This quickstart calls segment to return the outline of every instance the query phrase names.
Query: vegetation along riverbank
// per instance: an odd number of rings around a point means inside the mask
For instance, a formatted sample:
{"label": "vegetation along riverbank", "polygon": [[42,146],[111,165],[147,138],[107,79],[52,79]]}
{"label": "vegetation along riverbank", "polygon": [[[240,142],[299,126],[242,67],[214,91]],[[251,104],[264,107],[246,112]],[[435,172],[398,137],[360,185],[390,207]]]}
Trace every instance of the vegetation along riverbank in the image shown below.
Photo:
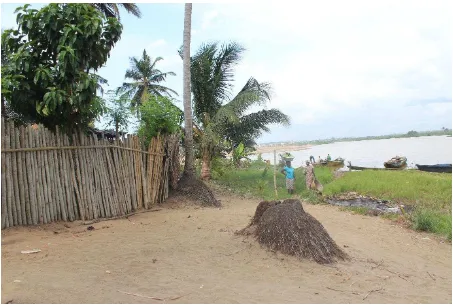
{"label": "vegetation along riverbank", "polygon": [[[416,170],[398,171],[368,171],[346,172],[336,176],[333,170],[326,167],[317,167],[314,174],[324,186],[322,195],[306,189],[303,167],[295,170],[295,196],[314,204],[326,203],[326,197],[338,196],[351,192],[387,201],[392,205],[405,205],[404,213],[400,215],[394,214],[383,214],[384,217],[399,220],[416,230],[435,233],[451,241],[452,231],[452,221],[451,212],[452,202],[452,174],[420,172]],[[228,167],[225,161],[214,163],[213,171],[215,182],[240,194],[262,198],[266,200],[288,198],[284,178],[277,168],[277,188],[278,196],[275,195],[273,176],[273,167],[259,159],[241,168]],[[350,209],[358,213],[369,213],[368,209],[361,207]]]}

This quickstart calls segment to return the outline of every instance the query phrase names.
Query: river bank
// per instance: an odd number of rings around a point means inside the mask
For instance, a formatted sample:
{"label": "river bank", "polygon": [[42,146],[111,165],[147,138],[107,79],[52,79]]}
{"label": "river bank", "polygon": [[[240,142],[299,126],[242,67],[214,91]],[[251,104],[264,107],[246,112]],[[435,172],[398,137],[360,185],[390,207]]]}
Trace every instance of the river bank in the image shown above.
{"label": "river bank", "polygon": [[313,146],[311,145],[298,145],[288,144],[285,144],[281,145],[263,145],[256,148],[256,150],[251,154],[258,154],[273,153],[274,149],[278,153],[296,151],[300,151],[309,149]]}
{"label": "river bank", "polygon": [[[316,177],[324,186],[323,196],[306,189],[303,168],[295,168],[295,195],[305,201],[313,203],[326,203],[326,197],[339,196],[346,193],[354,192],[363,196],[369,196],[387,201],[394,206],[404,205],[410,213],[403,215],[394,216],[386,214],[385,217],[394,218],[404,218],[408,226],[416,230],[436,233],[441,237],[451,241],[452,233],[452,220],[451,216],[452,208],[452,178],[451,174],[421,172],[416,170],[406,171],[362,171],[344,172],[337,176],[327,167],[315,168]],[[277,197],[275,194],[273,176],[273,167],[267,167],[264,162],[254,161],[247,169],[229,169],[222,174],[216,177],[216,183],[226,187],[231,191],[241,194],[255,196],[267,200],[288,198],[284,177],[281,173],[277,172]],[[368,213],[367,209],[357,209],[351,208],[357,212],[364,214]]]}

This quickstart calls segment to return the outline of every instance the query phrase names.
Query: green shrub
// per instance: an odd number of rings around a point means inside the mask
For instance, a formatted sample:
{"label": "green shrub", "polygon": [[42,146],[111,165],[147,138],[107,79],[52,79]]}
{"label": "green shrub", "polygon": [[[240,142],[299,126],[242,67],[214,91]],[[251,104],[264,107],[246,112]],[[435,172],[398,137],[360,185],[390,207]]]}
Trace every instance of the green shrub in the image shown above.
{"label": "green shrub", "polygon": [[429,210],[417,210],[413,215],[413,225],[416,230],[429,232],[441,234],[451,241],[452,229],[452,220],[451,216],[434,212]]}
{"label": "green shrub", "polygon": [[138,135],[147,147],[151,139],[159,134],[170,134],[175,133],[180,130],[183,119],[183,112],[173,104],[169,98],[165,97],[149,96],[151,97],[140,106],[140,116],[141,114],[140,123],[138,129]]}

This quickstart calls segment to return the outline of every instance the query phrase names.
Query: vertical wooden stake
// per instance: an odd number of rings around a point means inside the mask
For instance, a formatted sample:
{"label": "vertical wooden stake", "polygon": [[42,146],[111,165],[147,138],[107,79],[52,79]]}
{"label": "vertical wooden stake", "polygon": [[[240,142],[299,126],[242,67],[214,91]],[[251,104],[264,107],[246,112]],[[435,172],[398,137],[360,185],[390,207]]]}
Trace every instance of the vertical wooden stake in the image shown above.
{"label": "vertical wooden stake", "polygon": [[276,199],[278,199],[277,185],[276,176],[277,171],[276,167],[277,169],[276,160],[276,150],[274,150],[274,179],[274,187]]}

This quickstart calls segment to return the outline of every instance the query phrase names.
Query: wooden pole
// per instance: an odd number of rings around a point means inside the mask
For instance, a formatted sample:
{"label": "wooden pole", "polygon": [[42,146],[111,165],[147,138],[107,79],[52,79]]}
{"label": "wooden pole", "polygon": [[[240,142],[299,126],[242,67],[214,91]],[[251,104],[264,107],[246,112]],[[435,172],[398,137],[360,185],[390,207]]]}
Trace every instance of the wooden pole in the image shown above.
{"label": "wooden pole", "polygon": [[[10,178],[13,184],[14,198],[13,196],[14,202],[14,209],[16,213],[15,225],[23,225],[22,220],[21,207],[23,203],[20,200],[19,194],[19,190],[18,169],[18,158],[19,154],[17,153],[11,155],[12,161],[12,172],[13,176]],[[11,148],[15,149],[19,147],[18,131],[18,127],[15,127],[13,122],[11,122]]]}
{"label": "wooden pole", "polygon": [[6,145],[6,124],[4,117],[1,117],[1,147],[2,151],[1,162],[1,214],[1,228],[4,229],[7,227],[7,205],[6,184],[6,155],[8,154],[3,153],[3,149],[7,148]]}
{"label": "wooden pole", "polygon": [[277,186],[276,175],[277,171],[276,167],[277,169],[276,158],[276,150],[274,150],[274,179],[274,186],[275,196],[277,200],[278,198]]}
{"label": "wooden pole", "polygon": [[[32,208],[31,204],[30,191],[30,187],[24,187],[29,185],[27,185],[28,177],[27,172],[29,175],[29,168],[27,168],[27,163],[26,154],[28,153],[23,152],[21,156],[21,173],[22,182],[21,187],[22,193],[24,197],[26,214],[27,225],[33,225],[32,216],[31,210]],[[27,148],[26,139],[26,129],[23,125],[19,127],[20,135],[20,144],[21,148]]]}

